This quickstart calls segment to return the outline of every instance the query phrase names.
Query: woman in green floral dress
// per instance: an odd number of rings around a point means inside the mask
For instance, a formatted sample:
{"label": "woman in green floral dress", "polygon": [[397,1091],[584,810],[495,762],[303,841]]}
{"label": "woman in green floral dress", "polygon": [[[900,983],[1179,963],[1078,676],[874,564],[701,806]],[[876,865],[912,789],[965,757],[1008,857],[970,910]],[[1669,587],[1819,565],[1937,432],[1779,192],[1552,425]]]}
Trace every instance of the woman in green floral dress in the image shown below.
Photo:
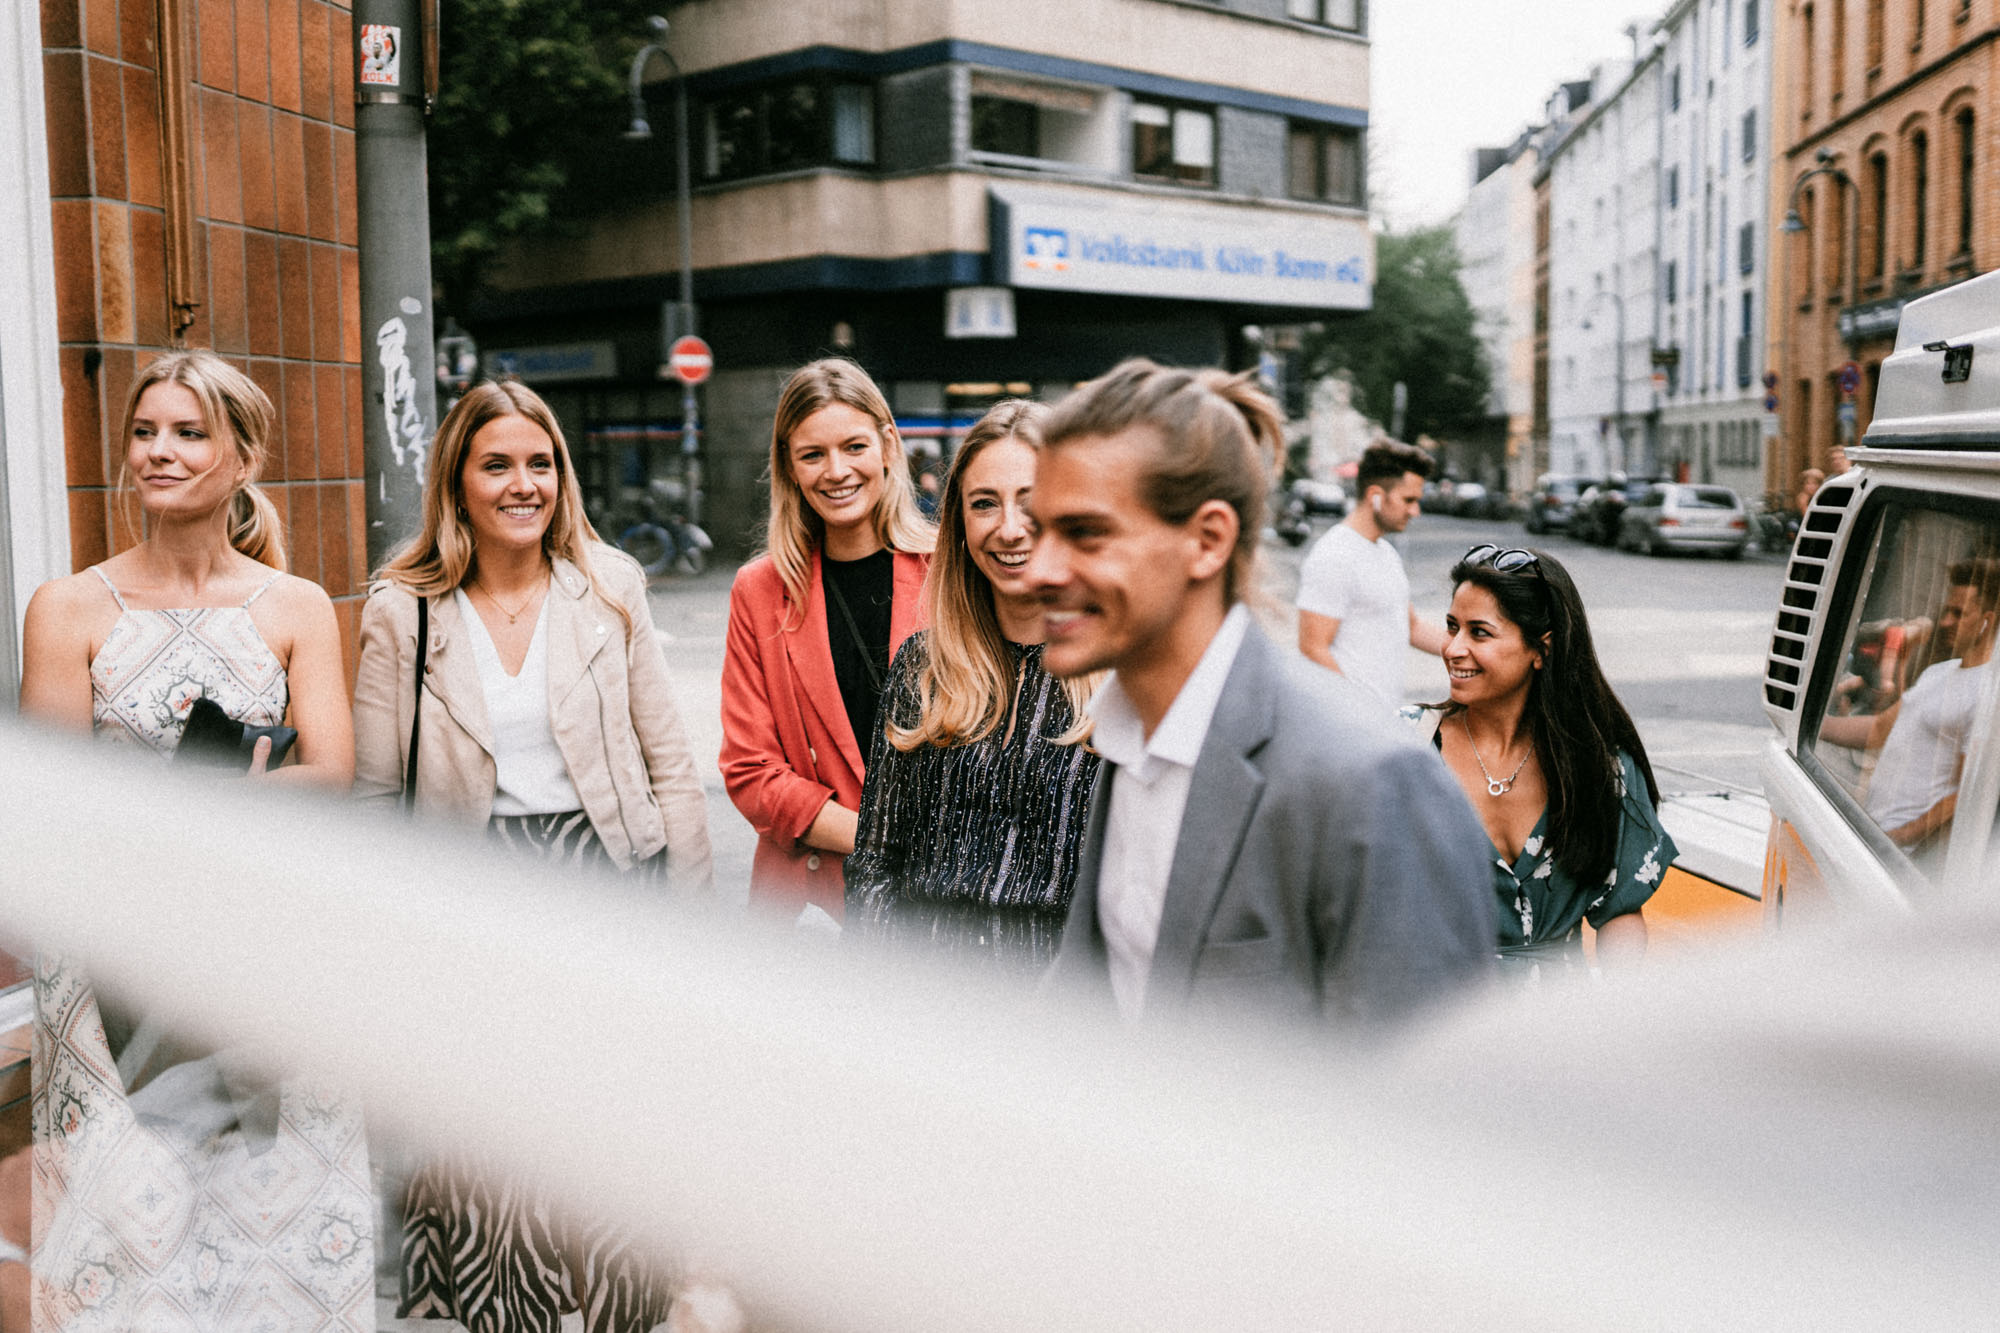
{"label": "woman in green floral dress", "polygon": [[1609,687],[1598,664],[1581,600],[1567,572],[1548,554],[1483,545],[1472,548],[1450,571],[1454,588],[1443,657],[1450,677],[1450,700],[1419,711],[1431,726],[1431,738],[1482,820],[1492,845],[1499,949],[1503,964],[1525,965],[1581,959],[1581,923],[1587,920],[1596,932],[1600,963],[1642,957],[1648,939],[1642,911],[1678,852],[1657,816],[1658,788],[1632,720]]}

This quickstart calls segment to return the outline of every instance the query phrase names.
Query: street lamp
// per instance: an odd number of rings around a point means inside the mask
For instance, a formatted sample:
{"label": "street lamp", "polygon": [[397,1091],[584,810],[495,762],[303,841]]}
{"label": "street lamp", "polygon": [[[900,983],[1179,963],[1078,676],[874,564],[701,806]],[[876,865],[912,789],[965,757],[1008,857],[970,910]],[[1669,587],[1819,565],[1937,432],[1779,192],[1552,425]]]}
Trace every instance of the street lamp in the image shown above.
{"label": "street lamp", "polygon": [[[1807,232],[1812,228],[1802,218],[1797,209],[1800,194],[1807,182],[1823,175],[1835,183],[1837,192],[1852,189],[1854,201],[1854,225],[1848,229],[1847,292],[1845,311],[1849,320],[1849,332],[1842,337],[1851,360],[1854,351],[1853,312],[1858,296],[1858,261],[1860,192],[1857,183],[1837,163],[1837,152],[1822,147],[1816,154],[1816,163],[1798,176],[1790,190],[1781,230],[1789,235]],[[1783,313],[1787,328],[1794,312],[1787,309]],[[1786,340],[1786,362],[1790,359],[1791,346],[1789,336]],[[1786,271],[1788,285],[1790,266],[1787,262]],[[1788,364],[1787,373],[1794,369]],[[1836,200],[1836,211],[1841,207]]]}
{"label": "street lamp", "polygon": [[[695,312],[692,294],[692,243],[687,80],[672,54],[664,46],[670,27],[668,20],[656,15],[646,21],[655,38],[634,55],[627,80],[632,118],[624,137],[630,140],[651,140],[652,130],[646,114],[643,77],[647,64],[655,56],[665,60],[673,74],[675,89],[677,197],[680,268],[678,335],[685,336],[695,334]],[[699,419],[695,385],[684,381],[681,442],[689,522],[700,523],[701,496],[698,477]],[[663,345],[659,373],[662,379],[671,373]]]}

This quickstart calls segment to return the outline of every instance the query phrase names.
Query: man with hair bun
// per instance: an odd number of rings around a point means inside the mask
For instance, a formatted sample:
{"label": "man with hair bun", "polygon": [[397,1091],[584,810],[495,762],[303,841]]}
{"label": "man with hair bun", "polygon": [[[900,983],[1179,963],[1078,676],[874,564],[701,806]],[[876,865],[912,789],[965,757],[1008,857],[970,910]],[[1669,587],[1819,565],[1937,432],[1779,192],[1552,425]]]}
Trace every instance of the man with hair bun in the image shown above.
{"label": "man with hair bun", "polygon": [[1113,673],[1092,700],[1093,744],[1104,759],[1056,969],[1074,979],[1106,985],[1126,1018],[1241,1004],[1354,1030],[1404,1016],[1480,977],[1489,969],[1493,924],[1483,831],[1448,773],[1402,735],[1387,716],[1293,674],[1242,605],[1282,435],[1275,406],[1243,376],[1165,368],[1135,359],[1077,390],[1050,414],[1031,504],[1039,530],[1028,579],[1044,606],[1046,669],[1062,678],[1105,669]]}
{"label": "man with hair bun", "polygon": [[1382,537],[1404,531],[1420,511],[1422,486],[1434,469],[1430,454],[1414,446],[1386,440],[1371,445],[1362,455],[1356,477],[1356,503],[1350,515],[1316,542],[1301,566],[1299,596],[1299,647],[1307,658],[1360,684],[1392,708],[1401,703],[1406,643],[1434,656],[1441,654],[1447,638],[1440,627],[1421,621],[1411,603],[1408,580],[1399,555]]}

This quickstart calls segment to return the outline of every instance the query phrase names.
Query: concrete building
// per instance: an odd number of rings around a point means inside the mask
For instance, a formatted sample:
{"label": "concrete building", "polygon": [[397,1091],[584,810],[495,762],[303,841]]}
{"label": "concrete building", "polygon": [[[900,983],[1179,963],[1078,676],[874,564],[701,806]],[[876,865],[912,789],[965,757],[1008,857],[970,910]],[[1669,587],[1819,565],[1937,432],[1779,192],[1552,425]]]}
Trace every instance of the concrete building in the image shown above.
{"label": "concrete building", "polygon": [[1472,186],[1456,224],[1462,283],[1474,311],[1493,380],[1487,409],[1492,433],[1501,443],[1493,475],[1476,478],[1519,498],[1534,486],[1537,472],[1534,426],[1536,319],[1536,174],[1550,130],[1545,125],[1525,131],[1507,148],[1475,149]]}
{"label": "concrete building", "polygon": [[2000,0],[1779,0],[1775,37],[1777,152],[1771,183],[1771,217],[1792,220],[1779,237],[1772,281],[1782,318],[1774,322],[1771,363],[1779,367],[1783,445],[1769,457],[1768,488],[1789,494],[1802,467],[1826,465],[1832,446],[1859,438],[1872,416],[1880,362],[1892,349],[1903,305],[1916,296],[2000,265],[2000,198],[1994,186],[2000,90]]}
{"label": "concrete building", "polygon": [[[1242,329],[1332,318],[1370,303],[1373,253],[1364,204],[1369,52],[1359,0],[1023,0],[1004,7],[961,0],[737,0],[676,9],[669,43],[692,91],[694,297],[717,367],[704,406],[710,526],[720,544],[742,550],[761,519],[770,412],[782,377],[814,355],[852,354],[882,381],[912,442],[951,436],[1001,393],[1054,394],[1134,353],[1185,363],[1256,363]],[[650,187],[595,213],[582,233],[515,246],[472,308],[457,312],[489,357],[547,392],[579,449],[587,487],[601,503],[628,483],[671,468],[681,400],[658,380],[660,304],[677,291],[677,241],[672,194]],[[671,181],[671,144],[655,143],[633,160],[635,176]],[[654,126],[672,124],[663,82]]]}
{"label": "concrete building", "polygon": [[1654,368],[1656,381],[1662,379],[1659,462],[1669,473],[1730,486],[1754,503],[1764,494],[1766,429],[1775,431],[1776,417],[1765,411],[1767,283],[1772,228],[1768,221],[1771,108],[1771,0],[1677,0],[1658,26],[1662,80],[1661,226],[1663,238],[1659,279],[1660,363]]}
{"label": "concrete building", "polygon": [[1600,476],[1612,472],[1645,473],[1657,468],[1660,401],[1651,381],[1651,351],[1659,343],[1654,321],[1659,248],[1659,117],[1662,65],[1658,48],[1642,51],[1636,64],[1602,68],[1592,78],[1600,94],[1546,155],[1551,204],[1549,342],[1551,472]]}

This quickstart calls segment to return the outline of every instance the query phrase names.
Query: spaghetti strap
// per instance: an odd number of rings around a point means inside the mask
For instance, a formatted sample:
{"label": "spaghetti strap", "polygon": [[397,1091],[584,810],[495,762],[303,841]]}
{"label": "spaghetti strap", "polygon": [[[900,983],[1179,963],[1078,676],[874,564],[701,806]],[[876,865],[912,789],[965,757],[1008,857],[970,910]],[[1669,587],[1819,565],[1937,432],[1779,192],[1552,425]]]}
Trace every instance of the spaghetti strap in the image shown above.
{"label": "spaghetti strap", "polygon": [[269,587],[276,582],[281,575],[281,571],[274,571],[250,596],[242,605],[246,610],[267,591]]}
{"label": "spaghetti strap", "polygon": [[98,576],[115,600],[121,612],[127,612],[129,609],[118,589],[113,585],[100,566],[91,566],[90,571]]}

